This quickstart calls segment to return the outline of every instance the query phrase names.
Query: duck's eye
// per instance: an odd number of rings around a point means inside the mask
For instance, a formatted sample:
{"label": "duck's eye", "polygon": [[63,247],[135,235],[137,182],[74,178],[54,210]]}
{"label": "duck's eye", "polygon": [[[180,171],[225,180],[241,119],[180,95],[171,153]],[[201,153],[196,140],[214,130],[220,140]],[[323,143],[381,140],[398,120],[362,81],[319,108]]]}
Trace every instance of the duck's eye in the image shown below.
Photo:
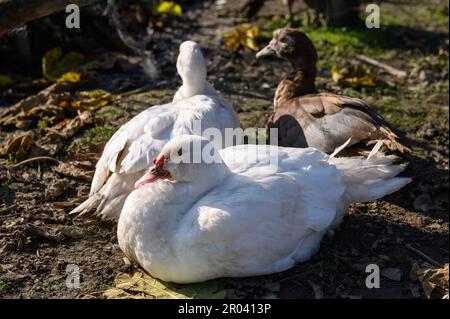
{"label": "duck's eye", "polygon": [[282,43],[287,43],[288,41],[289,40],[285,37],[283,37],[278,40]]}
{"label": "duck's eye", "polygon": [[180,148],[177,153],[180,157],[181,156],[183,152],[182,149],[183,148]]}

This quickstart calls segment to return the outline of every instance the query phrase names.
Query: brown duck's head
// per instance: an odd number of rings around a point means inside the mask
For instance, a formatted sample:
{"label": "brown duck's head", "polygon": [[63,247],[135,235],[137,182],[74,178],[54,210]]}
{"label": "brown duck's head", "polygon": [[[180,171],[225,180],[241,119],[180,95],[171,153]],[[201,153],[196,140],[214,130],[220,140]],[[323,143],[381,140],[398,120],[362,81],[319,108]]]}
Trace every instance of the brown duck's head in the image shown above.
{"label": "brown duck's head", "polygon": [[276,56],[284,59],[292,63],[297,67],[308,68],[315,68],[317,61],[317,52],[313,44],[306,34],[298,30],[291,28],[283,28],[275,31],[272,39],[269,44],[257,53],[255,57],[260,58],[268,56]]}

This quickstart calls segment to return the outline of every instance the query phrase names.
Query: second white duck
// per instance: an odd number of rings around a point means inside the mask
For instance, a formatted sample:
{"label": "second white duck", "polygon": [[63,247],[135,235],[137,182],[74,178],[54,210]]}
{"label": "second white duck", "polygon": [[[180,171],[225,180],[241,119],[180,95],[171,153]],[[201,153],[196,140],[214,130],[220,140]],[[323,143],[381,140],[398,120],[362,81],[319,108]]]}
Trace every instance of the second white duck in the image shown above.
{"label": "second white duck", "polygon": [[124,202],[129,193],[134,189],[134,183],[152,163],[152,159],[160,152],[162,148],[171,138],[183,134],[196,134],[194,120],[204,129],[209,128],[217,128],[220,132],[224,133],[225,128],[239,128],[239,121],[231,105],[217,94],[213,87],[206,79],[206,64],[200,48],[194,41],[185,41],[180,46],[180,50],[177,62],[177,70],[183,81],[182,85],[176,93],[172,103],[150,107],[136,116],[120,128],[107,143],[97,164],[91,187],[89,198],[70,213],[83,213],[95,210],[97,215],[105,219],[110,219],[114,220],[118,218]]}
{"label": "second white duck", "polygon": [[[129,258],[137,262],[150,274],[165,281],[181,283],[199,282],[220,277],[238,277],[268,274],[283,271],[292,267],[299,262],[305,261],[318,251],[323,236],[332,227],[340,223],[349,204],[374,200],[393,192],[410,182],[410,178],[396,177],[405,167],[392,164],[395,157],[379,154],[368,160],[361,158],[333,158],[318,150],[311,148],[302,149],[271,146],[243,145],[227,148],[214,155],[209,164],[199,152],[213,148],[209,141],[197,136],[183,135],[175,138],[165,145],[155,162],[155,166],[144,175],[136,184],[137,189],[128,196],[118,222],[118,239],[120,247]],[[201,158],[201,162],[193,163],[194,158]]]}

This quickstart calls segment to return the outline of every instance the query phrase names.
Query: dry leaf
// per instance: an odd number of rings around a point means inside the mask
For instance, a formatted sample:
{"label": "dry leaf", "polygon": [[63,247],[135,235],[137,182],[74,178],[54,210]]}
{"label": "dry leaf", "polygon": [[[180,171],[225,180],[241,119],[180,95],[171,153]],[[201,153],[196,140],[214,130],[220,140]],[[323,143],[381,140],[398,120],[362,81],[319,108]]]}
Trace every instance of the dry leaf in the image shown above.
{"label": "dry leaf", "polygon": [[180,16],[182,13],[182,7],[178,4],[174,2],[170,1],[162,1],[156,6],[154,10],[156,14],[166,14],[172,16]]}
{"label": "dry leaf", "polygon": [[41,147],[47,151],[50,155],[54,155],[59,152],[62,147],[65,140],[69,139],[79,132],[80,129],[93,122],[93,113],[88,111],[84,111],[79,113],[79,115],[72,119],[66,119],[49,128],[45,129],[47,133],[38,143]]}
{"label": "dry leaf", "polygon": [[236,52],[241,47],[245,47],[255,51],[259,49],[255,39],[259,36],[260,31],[258,27],[250,24],[241,24],[231,33],[225,33],[224,38],[226,39],[225,46],[228,51],[232,52]]}
{"label": "dry leaf", "polygon": [[7,141],[5,145],[3,145],[0,149],[0,155],[2,156],[6,156],[9,154],[15,154],[18,156],[24,157],[28,152],[29,149],[34,142],[30,134],[23,134],[18,136],[14,137]]}
{"label": "dry leaf", "polygon": [[81,78],[81,74],[77,72],[66,72],[68,73],[64,73],[57,81],[58,83],[62,82],[66,82],[75,83],[79,82]]}
{"label": "dry leaf", "polygon": [[217,281],[210,281],[198,284],[180,285],[169,284],[154,278],[140,271],[136,271],[132,276],[121,272],[116,278],[116,287],[108,290],[104,292],[104,296],[108,298],[130,298],[139,299],[152,297],[158,299],[224,299],[226,295],[226,290],[219,290]]}
{"label": "dry leaf", "polygon": [[64,118],[64,113],[62,109],[59,105],[60,101],[67,99],[71,93],[63,92],[69,88],[66,84],[54,84],[41,91],[35,95],[26,98],[0,112],[0,126],[14,126],[22,129],[26,129],[41,120],[48,122],[58,122]]}
{"label": "dry leaf", "polygon": [[85,91],[79,91],[75,93],[76,100],[71,103],[71,106],[77,109],[84,110],[88,110],[92,111],[104,106],[108,104],[113,100],[111,94],[103,90],[97,89],[99,90]]}
{"label": "dry leaf", "polygon": [[448,299],[449,293],[449,263],[445,264],[443,268],[437,268],[433,266],[428,263],[424,263],[419,266],[418,263],[414,263],[412,267],[410,275],[412,280],[419,280],[427,298],[431,298]]}
{"label": "dry leaf", "polygon": [[359,65],[351,65],[351,66],[339,69],[333,65],[331,72],[333,80],[337,83],[345,86],[356,87],[368,87],[375,86],[376,76],[370,72],[367,68]]}
{"label": "dry leaf", "polygon": [[46,53],[42,59],[42,71],[44,76],[48,79],[52,81],[56,81],[62,77],[66,73],[72,71],[81,66],[85,59],[84,55],[80,53],[76,52],[70,52],[65,55],[63,55],[62,49],[58,47],[50,50]]}

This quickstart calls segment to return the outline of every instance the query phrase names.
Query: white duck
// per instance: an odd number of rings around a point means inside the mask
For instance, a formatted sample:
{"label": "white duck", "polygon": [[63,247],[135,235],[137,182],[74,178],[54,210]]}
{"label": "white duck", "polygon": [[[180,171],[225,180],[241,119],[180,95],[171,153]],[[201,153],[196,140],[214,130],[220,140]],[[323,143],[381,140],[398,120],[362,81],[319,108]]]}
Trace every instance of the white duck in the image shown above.
{"label": "white duck", "polygon": [[[128,196],[119,219],[117,232],[120,247],[127,256],[138,263],[150,274],[165,281],[180,283],[193,283],[221,277],[238,277],[268,274],[283,271],[309,258],[318,251],[322,237],[332,227],[340,223],[350,203],[370,201],[380,198],[399,189],[410,182],[410,178],[396,177],[405,167],[392,164],[395,157],[377,154],[369,160],[361,158],[334,158],[316,149],[310,148],[305,149],[255,145],[241,145],[223,149],[214,157],[215,161],[192,162],[192,158],[198,158],[201,149],[213,148],[208,141],[198,136],[184,135],[175,138],[165,145],[155,162],[155,166],[136,183],[137,189]],[[266,161],[279,164],[275,168]],[[268,150],[272,153],[266,155],[262,152]]]}
{"label": "white duck", "polygon": [[84,213],[96,209],[96,214],[105,219],[117,219],[127,196],[134,188],[134,183],[152,163],[152,159],[158,155],[165,143],[175,136],[182,134],[194,134],[194,121],[199,121],[202,129],[211,128],[217,128],[223,133],[226,128],[239,128],[239,121],[231,105],[218,96],[212,85],[206,79],[207,72],[205,61],[199,46],[194,41],[185,41],[180,46],[180,50],[177,62],[177,70],[183,81],[182,85],[176,93],[172,103],[150,107],[136,116],[120,128],[111,138],[106,145],[101,157],[98,162],[91,186],[90,195],[87,200],[74,209],[70,213]]}

